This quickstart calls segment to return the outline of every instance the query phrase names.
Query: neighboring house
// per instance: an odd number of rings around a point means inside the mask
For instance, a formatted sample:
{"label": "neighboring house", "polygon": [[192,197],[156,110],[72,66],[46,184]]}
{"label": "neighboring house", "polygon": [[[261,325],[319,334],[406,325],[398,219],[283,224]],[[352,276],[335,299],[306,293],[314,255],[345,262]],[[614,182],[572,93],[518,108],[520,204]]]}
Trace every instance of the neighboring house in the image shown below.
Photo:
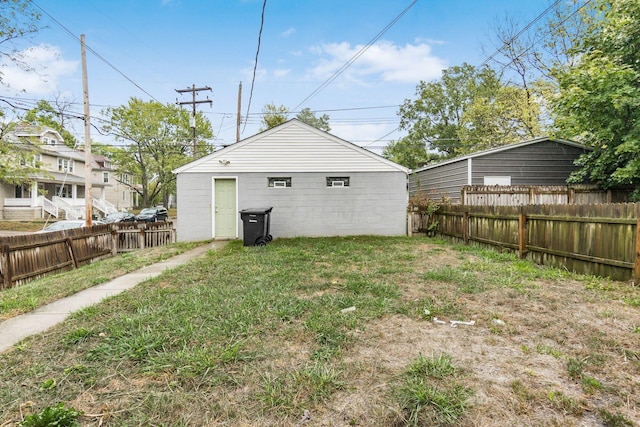
{"label": "neighboring house", "polygon": [[242,224],[239,213],[241,209],[272,207],[270,230],[273,237],[359,235],[402,235],[406,234],[407,169],[367,150],[295,119],[248,138],[174,170],[177,175],[178,241],[237,238],[243,235]]}
{"label": "neighboring house", "polygon": [[[85,198],[85,153],[68,147],[64,144],[62,136],[56,131],[43,125],[17,125],[6,137],[7,142],[21,145],[35,152],[34,161],[39,170],[32,177],[32,182],[19,185],[0,183],[0,206],[1,218],[7,220],[24,220],[41,218],[49,216],[59,218],[78,219],[86,217]],[[93,199],[93,214],[99,216],[115,211],[115,207],[105,199],[106,189],[112,185],[99,178],[109,169],[105,167],[99,172],[92,171],[91,186],[102,195]],[[95,163],[92,167],[99,167]]]}
{"label": "neighboring house", "polygon": [[564,185],[571,172],[577,169],[573,162],[582,154],[591,150],[578,143],[566,140],[544,137],[479,152],[420,168],[411,173],[409,177],[409,191],[412,196],[420,191],[435,197],[448,196],[453,203],[460,202],[462,187],[468,185],[494,185],[509,186],[540,185],[544,186],[557,185]]}
{"label": "neighboring house", "polygon": [[91,188],[93,197],[99,200],[105,200],[115,207],[119,211],[128,211],[137,206],[137,193],[135,189],[134,179],[132,175],[127,173],[117,172],[114,169],[110,159],[104,156],[94,154],[92,170],[93,176],[93,181],[100,181],[106,186],[96,189]]}

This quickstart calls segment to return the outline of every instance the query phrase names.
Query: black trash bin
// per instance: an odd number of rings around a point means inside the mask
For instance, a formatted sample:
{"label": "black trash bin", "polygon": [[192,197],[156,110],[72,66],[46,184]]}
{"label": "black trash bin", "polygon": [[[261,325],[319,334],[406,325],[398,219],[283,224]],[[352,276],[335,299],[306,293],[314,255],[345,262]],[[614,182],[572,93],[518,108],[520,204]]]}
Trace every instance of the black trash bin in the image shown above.
{"label": "black trash bin", "polygon": [[243,222],[243,242],[244,246],[265,246],[268,242],[272,240],[272,236],[269,234],[270,230],[270,214],[273,208],[272,206],[268,208],[254,208],[244,209],[240,211],[241,218]]}

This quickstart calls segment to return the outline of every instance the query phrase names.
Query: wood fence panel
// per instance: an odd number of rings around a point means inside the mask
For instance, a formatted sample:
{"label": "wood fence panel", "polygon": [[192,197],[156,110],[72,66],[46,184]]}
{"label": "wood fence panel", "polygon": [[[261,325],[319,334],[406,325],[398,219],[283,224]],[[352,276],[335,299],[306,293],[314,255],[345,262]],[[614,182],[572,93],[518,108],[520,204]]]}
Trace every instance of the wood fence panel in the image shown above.
{"label": "wood fence panel", "polygon": [[171,222],[164,223],[123,223],[99,225],[88,228],[81,228],[45,233],[31,233],[23,235],[0,237],[0,290],[21,284],[28,280],[76,268],[106,257],[114,256],[114,247],[116,253],[138,249],[142,246],[151,247],[175,243],[175,231]]}
{"label": "wood fence panel", "polygon": [[464,218],[468,218],[468,240],[482,244],[516,251],[540,264],[566,268],[573,271],[624,280],[634,277],[635,271],[640,272],[640,261],[637,254],[638,219],[640,215],[640,204],[617,204],[581,205],[531,205],[519,207],[509,206],[479,206],[445,205],[436,213],[439,223],[438,232],[444,235],[461,238],[460,225]]}
{"label": "wood fence panel", "polygon": [[438,231],[443,230],[442,234],[456,238],[463,239],[466,234],[465,230],[465,226],[467,226],[464,221],[464,210],[462,205],[447,205],[447,209],[441,209],[435,214],[436,220],[438,223]]}
{"label": "wood fence panel", "polygon": [[540,205],[561,204],[601,204],[626,202],[629,198],[630,190],[602,190],[595,186],[589,185],[561,186],[530,186],[526,185],[500,186],[468,185],[462,188],[461,193],[462,204],[468,206],[526,206],[532,204]]}
{"label": "wood fence panel", "polygon": [[478,242],[501,248],[509,248],[515,250],[518,248],[518,212],[511,207],[499,206],[482,206],[472,212],[469,212],[469,240]]}

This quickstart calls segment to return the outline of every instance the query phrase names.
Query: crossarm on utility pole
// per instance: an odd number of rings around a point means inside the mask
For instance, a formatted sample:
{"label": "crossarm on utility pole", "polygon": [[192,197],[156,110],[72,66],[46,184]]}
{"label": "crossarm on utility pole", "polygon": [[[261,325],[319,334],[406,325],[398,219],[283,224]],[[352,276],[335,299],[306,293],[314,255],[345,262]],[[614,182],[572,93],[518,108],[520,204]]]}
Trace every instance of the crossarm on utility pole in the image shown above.
{"label": "crossarm on utility pole", "polygon": [[197,92],[204,91],[212,91],[212,89],[208,86],[196,88],[194,83],[191,88],[185,89],[174,89],[179,93],[183,93],[192,92],[192,101],[176,102],[179,105],[192,105],[193,131],[193,156],[194,160],[197,159],[197,149],[196,126],[196,105],[199,104],[208,103],[212,106],[212,100],[196,100],[196,96]]}

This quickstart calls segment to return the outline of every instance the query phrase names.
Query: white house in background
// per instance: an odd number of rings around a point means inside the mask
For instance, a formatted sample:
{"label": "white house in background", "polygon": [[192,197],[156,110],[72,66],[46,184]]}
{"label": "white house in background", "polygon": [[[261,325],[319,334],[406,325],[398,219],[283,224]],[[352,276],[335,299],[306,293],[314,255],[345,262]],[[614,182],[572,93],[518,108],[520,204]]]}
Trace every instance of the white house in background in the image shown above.
{"label": "white house in background", "polygon": [[239,238],[243,232],[239,211],[248,208],[274,207],[270,217],[270,233],[273,237],[360,235],[406,235],[406,210],[408,199],[406,168],[349,142],[295,119],[248,138],[176,169],[177,179],[178,241]]}
{"label": "white house in background", "polygon": [[[62,136],[55,130],[44,126],[23,124],[17,126],[6,138],[8,142],[21,145],[26,150],[34,151],[34,163],[39,169],[32,177],[31,183],[19,185],[0,183],[0,218],[7,220],[24,220],[41,218],[49,216],[60,218],[77,219],[84,218],[86,214],[85,201],[85,152],[68,148],[64,143]],[[113,187],[112,182],[105,182],[105,173],[109,173],[109,181],[115,172],[106,161],[100,165],[92,161],[92,175],[91,179],[93,214],[100,216],[117,210],[116,206],[107,199],[108,191]]]}
{"label": "white house in background", "polygon": [[106,186],[98,189],[91,188],[94,199],[104,199],[115,207],[119,211],[128,211],[137,206],[138,194],[134,189],[135,185],[133,175],[115,171],[109,158],[101,155],[92,154],[93,164],[92,168],[93,178],[92,182],[98,180]]}

